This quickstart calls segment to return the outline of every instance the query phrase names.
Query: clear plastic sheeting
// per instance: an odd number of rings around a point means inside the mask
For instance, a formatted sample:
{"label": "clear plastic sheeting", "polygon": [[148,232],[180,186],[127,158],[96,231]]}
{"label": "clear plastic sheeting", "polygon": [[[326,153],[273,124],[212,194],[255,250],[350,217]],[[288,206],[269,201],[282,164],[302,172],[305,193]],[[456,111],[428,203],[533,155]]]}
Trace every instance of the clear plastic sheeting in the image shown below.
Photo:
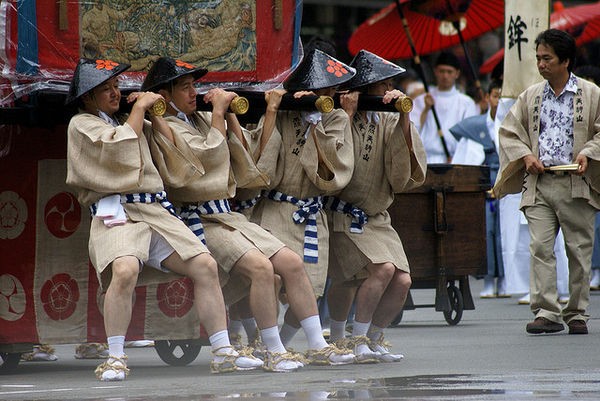
{"label": "clear plastic sheeting", "polygon": [[0,159],[7,156],[10,152],[13,139],[14,131],[18,130],[18,126],[12,125],[8,125],[0,124]]}
{"label": "clear plastic sheeting", "polygon": [[123,74],[122,89],[139,89],[146,72],[155,60],[162,56],[169,56],[210,70],[199,82],[199,92],[214,86],[229,88],[247,88],[260,91],[274,87],[284,79],[298,63],[301,56],[299,37],[302,9],[302,0],[276,0],[272,1],[232,0],[177,1],[147,0],[134,2],[123,0],[0,0],[0,107],[13,107],[29,95],[43,91],[66,94],[75,66],[80,58],[107,59],[132,65],[131,69]]}

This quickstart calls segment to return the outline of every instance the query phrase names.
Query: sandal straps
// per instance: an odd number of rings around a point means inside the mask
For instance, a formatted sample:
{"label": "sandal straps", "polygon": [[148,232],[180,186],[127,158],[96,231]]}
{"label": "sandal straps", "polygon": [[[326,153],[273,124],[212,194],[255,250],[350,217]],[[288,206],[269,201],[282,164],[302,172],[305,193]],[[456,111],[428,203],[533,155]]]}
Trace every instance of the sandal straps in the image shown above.
{"label": "sandal straps", "polygon": [[110,354],[108,360],[99,365],[95,370],[96,378],[101,379],[103,373],[109,370],[112,370],[118,373],[120,372],[124,372],[126,377],[128,376],[130,370],[127,367],[126,360],[128,359],[126,355],[119,357]]}
{"label": "sandal straps", "polygon": [[[280,362],[289,361],[299,362],[305,365],[305,358],[301,354],[289,352],[277,353],[271,352],[267,352],[263,369],[266,371],[283,371],[275,369]],[[292,370],[297,370],[297,367],[294,369]]]}
{"label": "sandal straps", "polygon": [[55,352],[55,348],[48,344],[42,344],[38,346],[38,348],[39,352],[43,352],[49,354],[54,354]]}

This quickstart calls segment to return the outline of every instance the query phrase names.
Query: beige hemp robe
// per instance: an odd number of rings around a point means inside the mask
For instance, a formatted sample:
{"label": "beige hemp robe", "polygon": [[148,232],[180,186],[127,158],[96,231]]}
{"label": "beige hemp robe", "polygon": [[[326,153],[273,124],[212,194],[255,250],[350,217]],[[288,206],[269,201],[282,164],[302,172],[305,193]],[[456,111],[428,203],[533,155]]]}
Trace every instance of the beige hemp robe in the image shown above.
{"label": "beige hemp robe", "polygon": [[[349,120],[347,114],[341,110],[334,110],[330,113],[324,113],[321,121],[312,129],[317,136],[310,135],[304,140],[308,125],[298,111],[279,111],[277,117],[274,131],[257,162],[258,168],[267,174],[270,180],[269,189],[274,189],[291,196],[302,199],[338,192],[349,182],[353,170],[354,160]],[[263,197],[253,209],[252,219],[274,235],[299,255],[303,256],[305,224],[295,224],[291,215],[299,208],[288,202],[279,202]],[[304,263],[316,296],[322,296],[327,275],[329,252],[329,237],[327,220],[325,210],[320,210],[317,216],[318,260],[316,264]],[[319,167],[316,141],[323,153],[325,168]],[[262,119],[256,131],[262,136]]]}
{"label": "beige hemp robe", "polygon": [[[354,145],[355,168],[350,182],[336,197],[363,210],[368,216],[368,221],[363,227],[363,233],[350,233],[351,216],[338,212],[328,210],[330,224],[330,264],[329,273],[333,280],[347,281],[357,276],[366,277],[366,273],[363,269],[367,264],[390,262],[402,271],[410,272],[408,262],[400,238],[392,226],[390,216],[386,209],[393,203],[394,194],[412,189],[424,184],[427,166],[425,150],[416,127],[411,123],[412,152],[410,151],[399,123],[399,113],[378,113],[380,120],[378,124],[367,122],[358,112],[352,120],[352,130]],[[411,153],[417,161],[411,164]]]}
{"label": "beige hemp robe", "polygon": [[[114,127],[98,117],[88,113],[79,113],[71,119],[68,129],[67,162],[67,184],[73,187],[81,204],[88,207],[104,196],[115,194],[142,193],[157,193],[163,190],[163,183],[157,170],[153,163],[146,138],[143,134],[140,138],[127,123],[118,127]],[[97,271],[98,279],[105,290],[110,281],[110,269],[105,268],[117,257],[131,255],[143,261],[147,261],[152,230],[160,234],[184,260],[209,251],[180,220],[173,216],[157,202],[151,204],[135,203],[123,204],[128,219],[126,224],[109,228],[99,219],[93,218],[91,223],[89,243],[90,258]],[[154,269],[143,269],[138,281],[140,285],[170,281],[181,276],[173,274],[163,274]],[[148,123],[144,128],[146,134],[152,130]]]}
{"label": "beige hemp robe", "polygon": [[[152,153],[168,192],[170,200],[177,206],[188,203],[202,203],[212,200],[231,199],[236,193],[236,187],[263,187],[268,184],[268,178],[257,169],[251,157],[236,136],[229,131],[227,140],[218,129],[211,127],[211,114],[207,112],[198,112],[192,117],[197,129],[176,117],[170,116],[166,118],[173,132],[174,144],[159,133],[154,134],[150,142]],[[245,278],[238,277],[234,280],[228,280],[229,273],[237,261],[247,252],[252,249],[257,249],[269,258],[283,247],[283,243],[256,224],[250,222],[243,214],[233,212],[201,215],[207,246],[220,267],[224,294],[227,303],[231,303],[245,295],[248,283]]]}
{"label": "beige hemp robe", "polygon": [[[510,193],[517,193],[522,192],[521,208],[534,204],[538,174],[525,174],[525,166],[522,158],[528,154],[538,155],[539,121],[543,91],[546,80],[530,87],[522,93],[505,118],[499,131],[500,141],[500,171],[493,190],[498,198]],[[577,77],[578,92],[574,97],[574,111],[573,132],[574,138],[573,157],[580,153],[588,156],[589,160],[588,170],[584,176],[571,175],[571,194],[573,198],[582,198],[587,199],[589,204],[600,210],[600,197],[598,193],[600,187],[600,89],[593,84]]]}

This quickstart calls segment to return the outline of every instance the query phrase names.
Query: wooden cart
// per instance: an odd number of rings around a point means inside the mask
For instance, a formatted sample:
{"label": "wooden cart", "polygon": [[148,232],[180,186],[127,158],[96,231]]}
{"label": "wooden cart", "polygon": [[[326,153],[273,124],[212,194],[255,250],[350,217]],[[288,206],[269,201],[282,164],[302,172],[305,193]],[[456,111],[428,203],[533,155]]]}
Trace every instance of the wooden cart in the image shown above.
{"label": "wooden cart", "polygon": [[[490,189],[489,167],[443,164],[429,164],[426,181],[423,186],[407,193],[397,194],[396,199],[389,209],[393,225],[399,234],[409,261],[413,283],[412,289],[436,288],[435,304],[415,305],[410,294],[403,310],[411,310],[421,307],[435,307],[435,311],[442,311],[449,325],[457,325],[462,317],[463,310],[471,310],[475,309],[469,285],[468,275],[486,275],[486,242],[485,207],[486,191]],[[403,316],[401,312],[392,324],[397,325]]]}

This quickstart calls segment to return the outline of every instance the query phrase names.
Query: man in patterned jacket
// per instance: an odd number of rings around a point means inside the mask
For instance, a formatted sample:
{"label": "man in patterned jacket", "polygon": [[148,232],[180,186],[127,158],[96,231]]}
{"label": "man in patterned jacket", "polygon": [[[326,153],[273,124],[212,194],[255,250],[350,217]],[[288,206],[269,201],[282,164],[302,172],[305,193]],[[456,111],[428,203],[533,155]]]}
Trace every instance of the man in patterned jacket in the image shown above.
{"label": "man in patterned jacket", "polygon": [[[600,205],[598,173],[600,152],[600,90],[595,84],[579,78],[573,74],[576,50],[575,40],[566,32],[550,28],[539,34],[535,42],[538,70],[545,80],[528,88],[520,95],[504,120],[499,130],[500,146],[500,172],[493,190],[498,197],[511,193],[522,192],[521,209],[527,218],[531,240],[530,245],[531,258],[530,305],[536,319],[526,325],[526,332],[533,334],[558,332],[564,329],[563,321],[569,326],[569,334],[587,334],[589,295],[589,282],[595,214]],[[563,231],[568,260],[570,300],[563,310],[558,302],[556,280],[556,260],[553,249],[559,227]]]}

